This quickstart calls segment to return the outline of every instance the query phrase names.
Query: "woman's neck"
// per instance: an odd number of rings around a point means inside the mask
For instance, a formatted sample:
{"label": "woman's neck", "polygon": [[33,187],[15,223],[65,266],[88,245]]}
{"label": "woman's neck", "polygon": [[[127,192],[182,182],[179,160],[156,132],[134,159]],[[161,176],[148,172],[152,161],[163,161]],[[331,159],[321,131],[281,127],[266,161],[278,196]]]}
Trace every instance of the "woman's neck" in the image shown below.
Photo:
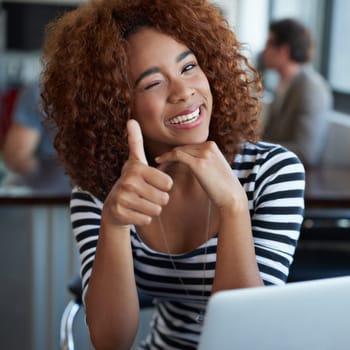
{"label": "woman's neck", "polygon": [[173,179],[175,188],[186,191],[195,189],[199,185],[198,181],[191,170],[188,165],[178,162],[170,162],[163,165],[159,168],[166,173]]}

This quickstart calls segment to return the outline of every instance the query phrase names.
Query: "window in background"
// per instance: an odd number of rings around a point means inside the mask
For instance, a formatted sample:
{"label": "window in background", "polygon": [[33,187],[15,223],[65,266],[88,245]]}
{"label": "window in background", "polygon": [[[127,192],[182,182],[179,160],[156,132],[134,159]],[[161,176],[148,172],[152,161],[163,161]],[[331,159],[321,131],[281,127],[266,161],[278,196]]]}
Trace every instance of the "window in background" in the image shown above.
{"label": "window in background", "polygon": [[237,7],[236,26],[236,31],[240,41],[247,46],[254,58],[263,50],[268,31],[269,11],[269,0],[245,0],[240,2]]}
{"label": "window in background", "polygon": [[218,4],[222,9],[231,26],[236,34],[240,42],[244,45],[245,53],[255,65],[256,56],[261,52],[264,47],[268,29],[269,5],[269,0],[215,0],[214,2]]}
{"label": "window in background", "polygon": [[[330,37],[329,64],[329,80],[333,89],[338,92],[350,94],[350,39],[349,41],[350,27],[349,17],[350,11],[350,0],[333,0],[332,22]],[[349,95],[348,99],[350,99]]]}

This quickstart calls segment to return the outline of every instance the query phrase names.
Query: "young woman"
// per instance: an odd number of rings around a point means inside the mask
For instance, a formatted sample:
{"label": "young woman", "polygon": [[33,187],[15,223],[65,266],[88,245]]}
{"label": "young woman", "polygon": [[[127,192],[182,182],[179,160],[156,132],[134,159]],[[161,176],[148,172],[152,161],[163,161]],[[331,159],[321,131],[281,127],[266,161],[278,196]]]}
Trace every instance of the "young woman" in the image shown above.
{"label": "young woman", "polygon": [[145,0],[103,0],[85,4],[56,21],[49,29],[44,52],[43,99],[48,120],[57,128],[56,146],[67,171],[75,185],[72,195],[71,208],[73,230],[80,250],[83,292],[87,321],[92,341],[97,349],[129,349],[137,331],[139,316],[137,288],[155,297],[155,310],[149,335],[139,349],[195,349],[198,343],[206,304],[211,294],[221,290],[285,283],[299,234],[303,210],[304,170],[296,155],[277,145],[256,142],[259,80],[255,71],[241,52],[241,47],[218,8],[204,0],[163,1]]}

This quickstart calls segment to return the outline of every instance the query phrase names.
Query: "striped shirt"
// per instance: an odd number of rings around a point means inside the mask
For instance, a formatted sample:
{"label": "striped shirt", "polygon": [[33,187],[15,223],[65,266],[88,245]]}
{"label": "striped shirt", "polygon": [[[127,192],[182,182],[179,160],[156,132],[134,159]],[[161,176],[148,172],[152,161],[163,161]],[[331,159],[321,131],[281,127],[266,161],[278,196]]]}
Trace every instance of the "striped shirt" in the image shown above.
{"label": "striped shirt", "polygon": [[[256,144],[244,143],[240,152],[236,157],[231,167],[246,192],[248,199],[257,264],[265,285],[280,285],[286,282],[298,239],[303,218],[305,177],[303,166],[295,155],[281,146],[262,142]],[[141,291],[155,298],[155,310],[151,322],[151,329],[149,335],[139,347],[139,349],[196,349],[201,331],[201,324],[197,322],[198,313],[205,312],[205,307],[209,297],[214,277],[218,236],[215,236],[191,252],[171,255],[155,251],[145,244],[133,226],[130,233],[136,283]],[[75,188],[72,193],[71,206],[71,215],[73,230],[79,249],[81,261],[81,272],[83,284],[83,301],[87,290],[97,244],[103,203],[88,192]]]}

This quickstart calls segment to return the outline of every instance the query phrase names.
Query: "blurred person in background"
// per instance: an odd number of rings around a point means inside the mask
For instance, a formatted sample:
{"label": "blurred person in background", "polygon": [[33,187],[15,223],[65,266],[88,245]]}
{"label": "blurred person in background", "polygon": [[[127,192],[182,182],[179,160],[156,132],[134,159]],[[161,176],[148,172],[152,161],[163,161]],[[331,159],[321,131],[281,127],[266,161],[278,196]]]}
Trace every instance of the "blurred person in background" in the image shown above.
{"label": "blurred person in background", "polygon": [[8,130],[5,136],[2,152],[3,161],[9,173],[5,182],[8,185],[26,185],[32,187],[48,188],[52,189],[57,188],[68,190],[70,187],[68,179],[63,173],[63,169],[57,162],[57,153],[53,145],[54,132],[43,124],[43,112],[40,103],[40,89],[38,81],[21,87],[16,98],[11,118],[11,122]]}
{"label": "blurred person in background", "polygon": [[271,23],[269,27],[269,34],[265,48],[261,56],[261,64],[264,69],[272,69],[277,72],[279,79],[277,87],[274,93],[274,99],[267,114],[267,118],[262,138],[266,141],[280,144],[296,153],[304,164],[306,168],[318,166],[322,163],[322,157],[327,141],[329,126],[329,115],[333,105],[333,97],[327,82],[311,65],[313,54],[314,44],[312,34],[305,26],[295,19],[282,19]]}
{"label": "blurred person in background", "polygon": [[3,153],[4,161],[8,169],[16,173],[24,174],[34,172],[38,167],[41,159],[49,159],[55,157],[55,152],[52,141],[53,139],[51,132],[44,128],[42,122],[43,116],[40,105],[40,91],[38,83],[34,83],[21,88],[15,103],[12,117],[12,121],[5,138]]}

